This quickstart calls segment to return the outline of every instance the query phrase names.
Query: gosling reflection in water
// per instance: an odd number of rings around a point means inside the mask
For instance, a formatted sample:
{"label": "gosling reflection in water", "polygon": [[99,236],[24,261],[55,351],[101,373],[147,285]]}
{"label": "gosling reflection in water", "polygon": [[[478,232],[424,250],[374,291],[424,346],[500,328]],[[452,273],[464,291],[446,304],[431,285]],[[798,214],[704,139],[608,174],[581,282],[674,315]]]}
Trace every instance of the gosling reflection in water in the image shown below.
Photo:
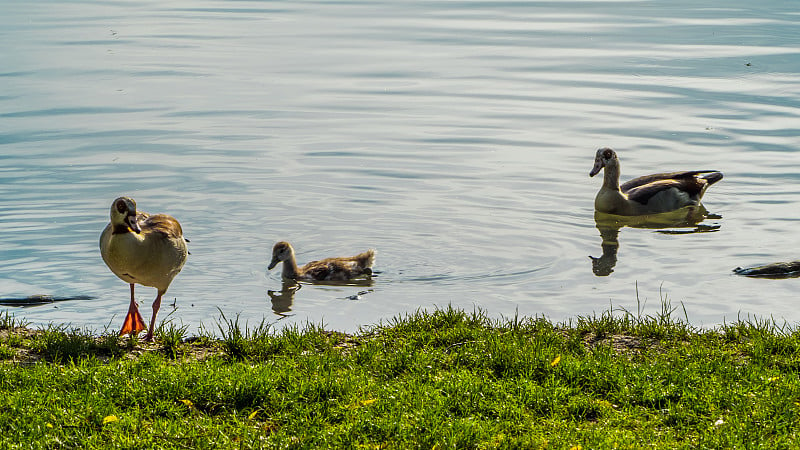
{"label": "gosling reflection in water", "polygon": [[[375,284],[372,275],[366,278],[343,281],[333,281],[301,283],[291,279],[282,278],[282,286],[280,291],[272,290],[268,290],[267,293],[270,298],[273,312],[282,318],[288,317],[293,314],[287,314],[292,311],[295,293],[300,290],[303,284],[309,284],[327,286],[341,286],[346,287],[350,286],[357,287],[371,287]],[[373,291],[368,289],[367,291],[359,291],[358,293],[344,297],[336,297],[352,300],[360,300],[362,295]]]}
{"label": "gosling reflection in water", "polygon": [[280,291],[268,290],[267,293],[270,298],[272,305],[272,309],[274,313],[282,318],[290,316],[292,314],[286,314],[291,311],[291,309],[293,304],[295,292],[301,288],[300,284],[293,280],[284,279],[282,283],[282,287]]}
{"label": "gosling reflection in water", "polygon": [[[613,272],[617,262],[617,253],[620,245],[618,239],[620,231],[623,227],[656,229],[659,233],[672,234],[683,234],[703,232],[712,232],[719,229],[720,225],[699,225],[706,218],[718,219],[722,216],[709,214],[702,204],[685,208],[672,212],[641,216],[625,216],[613,215],[595,211],[596,228],[600,231],[602,255],[599,257],[589,256],[592,262],[592,271],[597,276],[608,276]],[[684,230],[680,228],[690,228]]]}

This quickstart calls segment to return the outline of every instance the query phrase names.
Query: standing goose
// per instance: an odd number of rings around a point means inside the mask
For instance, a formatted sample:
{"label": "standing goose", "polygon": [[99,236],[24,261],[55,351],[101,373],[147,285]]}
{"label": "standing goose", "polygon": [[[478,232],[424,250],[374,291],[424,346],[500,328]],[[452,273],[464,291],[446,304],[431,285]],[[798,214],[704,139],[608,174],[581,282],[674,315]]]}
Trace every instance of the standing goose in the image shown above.
{"label": "standing goose", "polygon": [[171,216],[163,214],[151,215],[137,210],[135,201],[128,197],[119,197],[112,203],[110,211],[110,222],[100,236],[100,246],[102,258],[111,271],[121,279],[130,284],[130,306],[119,335],[137,334],[146,328],[134,298],[134,283],[157,288],[157,294],[152,306],[153,313],[145,340],[152,341],[156,318],[162,298],[174,277],[181,271],[188,254],[186,243],[179,222]]}
{"label": "standing goose", "polygon": [[620,166],[617,154],[611,148],[602,148],[597,151],[594,166],[589,175],[594,176],[604,168],[604,179],[603,184],[595,199],[595,209],[603,213],[627,216],[654,214],[672,211],[688,206],[698,206],[707,188],[724,177],[720,171],[710,170],[690,171],[654,174],[636,178],[621,185],[619,184]]}
{"label": "standing goose", "polygon": [[281,241],[273,246],[272,259],[268,267],[269,270],[273,269],[278,263],[283,262],[282,276],[287,279],[314,281],[346,281],[359,276],[372,274],[371,268],[374,262],[376,252],[372,249],[351,257],[334,257],[308,263],[302,267],[298,267],[293,247],[287,242]]}

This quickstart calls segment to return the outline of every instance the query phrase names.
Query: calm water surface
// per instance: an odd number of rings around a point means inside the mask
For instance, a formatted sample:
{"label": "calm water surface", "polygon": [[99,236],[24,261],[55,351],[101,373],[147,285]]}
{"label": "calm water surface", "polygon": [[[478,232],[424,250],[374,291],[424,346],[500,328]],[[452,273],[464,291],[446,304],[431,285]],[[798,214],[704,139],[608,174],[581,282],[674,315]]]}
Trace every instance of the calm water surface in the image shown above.
{"label": "calm water surface", "polygon": [[[798,280],[747,279],[730,275],[737,266],[800,258],[800,163],[800,5],[779,1],[652,2],[648,1],[513,2],[451,1],[416,2],[148,1],[5,2],[0,28],[0,297],[43,295],[96,297],[27,308],[0,307],[36,324],[67,323],[99,330],[118,327],[126,310],[128,287],[104,266],[97,244],[114,197],[131,194],[145,212],[169,212],[181,221],[193,255],[166,295],[176,323],[213,328],[220,311],[255,324],[263,318],[283,324],[319,323],[349,332],[403,313],[445,306],[485,309],[491,316],[544,315],[556,321],[615,308],[637,309],[636,286],[647,313],[659,309],[660,295],[684,306],[692,323],[706,326],[755,315],[795,323]],[[609,228],[594,221],[593,198],[603,180],[588,177],[598,146],[618,149],[624,179],[655,171],[718,168],[726,177],[706,194],[705,205],[712,217],[695,226]],[[293,242],[300,262],[376,248],[378,276],[368,286],[304,286],[298,291],[281,293],[280,273],[266,271],[271,245],[279,239]],[[136,293],[148,317],[154,289],[139,286]]]}

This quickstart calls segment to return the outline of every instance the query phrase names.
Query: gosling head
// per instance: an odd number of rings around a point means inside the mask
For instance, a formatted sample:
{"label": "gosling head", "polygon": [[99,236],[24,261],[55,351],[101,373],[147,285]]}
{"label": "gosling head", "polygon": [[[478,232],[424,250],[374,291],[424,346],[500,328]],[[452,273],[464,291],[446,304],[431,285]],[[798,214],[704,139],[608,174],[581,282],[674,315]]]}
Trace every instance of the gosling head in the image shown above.
{"label": "gosling head", "polygon": [[293,248],[289,243],[284,241],[280,241],[274,245],[272,253],[272,259],[268,267],[268,271],[272,269],[279,263],[290,259],[294,254]]}

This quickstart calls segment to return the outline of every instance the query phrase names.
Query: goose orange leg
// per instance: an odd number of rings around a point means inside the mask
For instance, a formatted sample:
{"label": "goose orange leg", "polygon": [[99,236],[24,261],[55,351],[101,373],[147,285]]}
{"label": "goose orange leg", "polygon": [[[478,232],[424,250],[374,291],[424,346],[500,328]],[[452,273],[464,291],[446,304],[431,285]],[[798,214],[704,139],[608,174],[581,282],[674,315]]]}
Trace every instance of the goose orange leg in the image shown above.
{"label": "goose orange leg", "polygon": [[129,309],[124,321],[123,326],[120,332],[120,336],[127,334],[131,334],[135,335],[146,329],[146,326],[135,302],[134,295],[134,284],[130,283],[130,291],[131,295]]}
{"label": "goose orange leg", "polygon": [[159,290],[157,296],[152,305],[153,312],[149,328],[147,333],[145,336],[145,341],[152,341],[157,314],[160,308],[162,296],[165,293]]}

